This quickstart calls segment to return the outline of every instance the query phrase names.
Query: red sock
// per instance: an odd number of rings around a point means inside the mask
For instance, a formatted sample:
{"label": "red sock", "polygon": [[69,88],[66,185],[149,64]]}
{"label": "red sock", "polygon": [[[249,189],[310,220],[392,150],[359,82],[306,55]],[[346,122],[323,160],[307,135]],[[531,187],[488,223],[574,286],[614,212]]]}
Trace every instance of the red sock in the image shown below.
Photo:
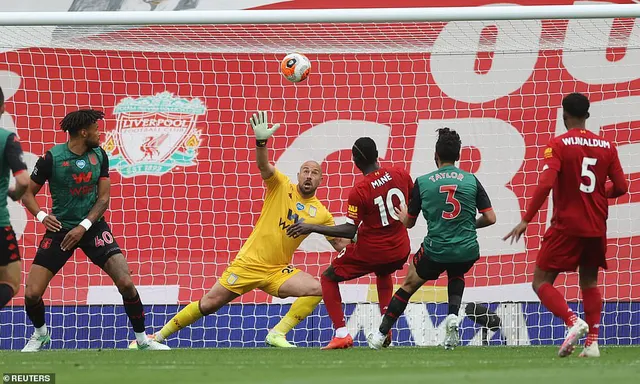
{"label": "red sock", "polygon": [[566,301],[557,289],[555,289],[550,283],[544,283],[538,288],[537,294],[540,299],[542,304],[556,316],[561,318],[567,326],[571,327],[577,319],[577,317],[569,307]]}
{"label": "red sock", "polygon": [[332,281],[322,274],[321,283],[323,298],[328,314],[331,319],[335,329],[341,328],[346,326],[338,282]]}
{"label": "red sock", "polygon": [[384,315],[391,300],[393,295],[393,283],[391,275],[383,275],[381,276],[376,276],[376,282],[379,302],[379,306],[381,315]]}
{"label": "red sock", "polygon": [[588,345],[595,341],[597,341],[598,337],[601,316],[602,306],[602,300],[600,291],[597,287],[582,289],[583,303],[583,307],[585,314],[585,320],[589,326],[589,331],[585,345]]}

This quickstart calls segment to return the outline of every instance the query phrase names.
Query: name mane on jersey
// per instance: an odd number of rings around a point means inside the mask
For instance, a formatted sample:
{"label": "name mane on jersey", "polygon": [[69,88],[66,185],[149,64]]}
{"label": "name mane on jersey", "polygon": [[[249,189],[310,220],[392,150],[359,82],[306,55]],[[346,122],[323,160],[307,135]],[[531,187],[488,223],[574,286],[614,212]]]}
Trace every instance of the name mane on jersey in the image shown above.
{"label": "name mane on jersey", "polygon": [[391,176],[387,171],[383,176],[371,182],[371,184],[374,189],[380,187],[388,182],[392,180],[392,178]]}
{"label": "name mane on jersey", "polygon": [[561,139],[564,145],[578,145],[592,147],[607,148],[607,149],[611,147],[611,145],[608,141],[599,139],[586,138],[582,137],[569,137]]}
{"label": "name mane on jersey", "polygon": [[433,175],[428,178],[433,182],[435,182],[442,179],[456,179],[460,181],[464,179],[464,174],[462,174],[454,171],[452,172],[440,172]]}

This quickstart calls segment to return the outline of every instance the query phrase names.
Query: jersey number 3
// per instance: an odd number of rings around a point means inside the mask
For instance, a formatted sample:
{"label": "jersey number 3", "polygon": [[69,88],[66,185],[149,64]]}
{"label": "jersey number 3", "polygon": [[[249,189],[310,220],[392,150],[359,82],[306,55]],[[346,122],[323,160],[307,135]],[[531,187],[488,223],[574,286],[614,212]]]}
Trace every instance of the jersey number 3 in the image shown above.
{"label": "jersey number 3", "polygon": [[443,210],[442,214],[442,218],[449,220],[454,219],[460,214],[461,210],[461,205],[459,201],[455,197],[455,193],[457,189],[457,185],[442,185],[439,189],[440,193],[447,193],[446,200],[446,204],[453,206],[451,211],[445,211]]}
{"label": "jersey number 3", "polygon": [[394,220],[399,220],[399,218],[396,214],[394,210],[393,200],[393,196],[397,196],[399,200],[400,205],[405,204],[406,200],[401,190],[397,188],[391,188],[387,193],[386,200],[383,200],[383,196],[379,196],[374,199],[374,203],[378,206],[380,214],[381,223],[383,227],[389,225],[389,221],[388,216],[389,214]]}

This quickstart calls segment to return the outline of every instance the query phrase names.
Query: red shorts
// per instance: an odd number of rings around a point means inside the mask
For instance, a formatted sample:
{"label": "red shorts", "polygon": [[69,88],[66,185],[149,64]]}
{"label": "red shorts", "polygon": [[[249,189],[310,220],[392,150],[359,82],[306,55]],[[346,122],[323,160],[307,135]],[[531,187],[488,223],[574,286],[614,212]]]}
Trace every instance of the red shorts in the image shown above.
{"label": "red shorts", "polygon": [[[358,255],[355,244],[350,244],[344,248],[332,262],[331,265],[336,275],[345,280],[350,280],[372,273],[382,276],[391,274],[398,270],[402,269],[408,257],[408,252],[404,257],[388,260],[383,258],[388,255],[380,255],[383,257],[378,257],[369,254],[365,255]],[[384,262],[376,262],[376,260],[384,260]]]}
{"label": "red shorts", "polygon": [[579,237],[566,235],[554,228],[550,228],[545,234],[543,240],[541,248],[537,257],[536,264],[542,271],[576,271],[577,267],[583,265],[589,267],[600,267],[607,270],[606,256],[607,242],[606,236],[598,237]]}

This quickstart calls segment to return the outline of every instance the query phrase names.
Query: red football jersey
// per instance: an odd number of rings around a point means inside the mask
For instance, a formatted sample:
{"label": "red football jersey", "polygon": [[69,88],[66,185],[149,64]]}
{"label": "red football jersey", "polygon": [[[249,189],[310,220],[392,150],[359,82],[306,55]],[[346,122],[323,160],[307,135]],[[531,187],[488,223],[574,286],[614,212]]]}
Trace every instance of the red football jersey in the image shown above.
{"label": "red football jersey", "polygon": [[388,262],[407,256],[410,251],[410,243],[407,230],[397,217],[394,211],[394,207],[398,207],[403,203],[408,205],[410,194],[413,188],[413,182],[410,176],[404,169],[396,168],[381,168],[367,175],[351,189],[348,201],[347,221],[359,227],[357,232],[356,257],[376,262]]}
{"label": "red football jersey", "polygon": [[553,189],[553,209],[552,226],[572,236],[589,237],[606,236],[606,222],[608,214],[608,202],[605,191],[605,184],[608,177],[615,182],[624,183],[624,175],[615,146],[610,142],[588,130],[570,129],[568,132],[551,140],[544,153],[545,163],[549,168],[558,171],[558,176]]}

